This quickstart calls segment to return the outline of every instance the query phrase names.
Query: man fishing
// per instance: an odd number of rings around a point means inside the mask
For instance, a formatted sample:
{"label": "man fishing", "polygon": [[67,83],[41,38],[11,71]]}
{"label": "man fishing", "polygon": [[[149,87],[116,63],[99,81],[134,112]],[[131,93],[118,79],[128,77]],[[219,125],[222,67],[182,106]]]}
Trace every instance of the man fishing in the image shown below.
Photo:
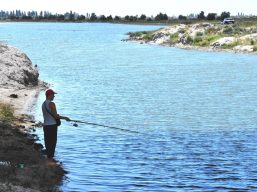
{"label": "man fishing", "polygon": [[54,156],[57,140],[57,128],[60,124],[60,119],[65,119],[66,121],[70,121],[69,117],[62,116],[57,113],[56,105],[53,101],[56,93],[51,89],[49,89],[45,92],[46,98],[42,105],[42,109],[44,120],[43,128],[44,132],[44,137],[45,145],[47,156],[47,163],[50,165],[55,164],[55,162],[53,158]]}

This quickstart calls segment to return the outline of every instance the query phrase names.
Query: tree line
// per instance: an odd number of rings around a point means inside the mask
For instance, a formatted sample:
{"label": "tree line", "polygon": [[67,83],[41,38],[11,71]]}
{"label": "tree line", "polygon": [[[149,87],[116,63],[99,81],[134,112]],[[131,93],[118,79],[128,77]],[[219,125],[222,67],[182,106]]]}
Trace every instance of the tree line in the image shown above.
{"label": "tree line", "polygon": [[115,16],[110,15],[108,16],[102,15],[98,16],[94,13],[84,15],[71,11],[64,14],[53,14],[47,11],[39,11],[41,12],[33,11],[29,11],[27,12],[19,10],[11,11],[5,11],[1,10],[0,13],[0,20],[23,21],[67,21],[74,22],[78,21],[85,22],[121,22],[119,21],[128,22],[167,22],[170,20],[185,20],[189,19],[208,20],[222,20],[225,18],[230,17],[230,12],[222,12],[220,16],[215,13],[209,13],[205,16],[204,10],[199,13],[199,14],[188,16],[179,15],[177,18],[173,17],[169,17],[166,13],[160,13],[155,16],[148,17],[144,14],[140,15],[141,16],[135,15],[137,16],[126,15],[125,17]]}

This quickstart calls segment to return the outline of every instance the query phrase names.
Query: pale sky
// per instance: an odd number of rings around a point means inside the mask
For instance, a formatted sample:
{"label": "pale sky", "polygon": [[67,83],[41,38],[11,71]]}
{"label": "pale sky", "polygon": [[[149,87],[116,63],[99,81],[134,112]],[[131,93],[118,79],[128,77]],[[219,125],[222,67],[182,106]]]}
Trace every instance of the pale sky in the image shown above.
{"label": "pale sky", "polygon": [[206,16],[209,13],[215,13],[219,14],[224,11],[229,11],[233,15],[237,15],[238,12],[242,13],[247,14],[257,15],[257,0],[0,0],[0,10],[4,10],[6,11],[20,9],[20,10],[29,11],[34,10],[38,11],[45,10],[49,11],[53,13],[63,13],[68,12],[71,10],[76,12],[80,14],[92,13],[93,11],[97,15],[117,15],[121,16],[130,15],[138,15],[145,14],[149,16],[153,15],[154,16],[160,12],[165,13],[170,16],[178,16],[179,14],[186,15],[193,13],[197,14],[204,10]]}

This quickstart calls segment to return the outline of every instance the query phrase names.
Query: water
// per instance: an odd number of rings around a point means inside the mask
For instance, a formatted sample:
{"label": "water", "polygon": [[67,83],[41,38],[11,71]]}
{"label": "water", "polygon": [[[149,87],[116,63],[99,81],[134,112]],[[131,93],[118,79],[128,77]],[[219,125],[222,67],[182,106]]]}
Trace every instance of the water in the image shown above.
{"label": "water", "polygon": [[[117,25],[107,24],[18,23],[0,24],[0,39],[22,49],[40,69],[40,79],[53,83],[53,87],[58,93],[55,99],[59,113],[75,119],[133,130],[140,133],[132,133],[101,127],[79,124],[78,128],[69,123],[64,122],[59,131],[56,158],[61,161],[68,172],[67,177],[60,189],[65,192],[96,191],[133,191],[138,192],[163,191],[257,191],[257,168],[255,164],[257,160],[257,134],[256,130],[257,102],[257,56],[231,53],[218,53],[170,48],[121,41],[129,31],[150,30],[158,28],[157,26]],[[35,110],[35,115],[38,120],[42,120],[40,106],[44,98],[42,93]],[[42,139],[42,129],[37,132]]]}

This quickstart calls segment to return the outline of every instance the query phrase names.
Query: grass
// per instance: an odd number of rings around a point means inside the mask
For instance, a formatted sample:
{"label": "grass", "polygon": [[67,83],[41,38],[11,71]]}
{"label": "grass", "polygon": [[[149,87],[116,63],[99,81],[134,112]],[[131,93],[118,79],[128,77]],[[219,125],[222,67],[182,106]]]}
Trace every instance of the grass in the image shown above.
{"label": "grass", "polygon": [[0,120],[5,121],[10,121],[14,119],[15,118],[14,114],[14,110],[10,104],[2,103],[0,103]]}
{"label": "grass", "polygon": [[153,32],[149,32],[149,33],[143,35],[142,39],[146,41],[149,41],[153,39],[154,35],[154,33]]}
{"label": "grass", "polygon": [[241,45],[243,43],[239,40],[238,40],[234,41],[234,42],[230,44],[227,44],[220,46],[224,49],[231,49],[238,45]]}
{"label": "grass", "polygon": [[170,43],[173,44],[177,43],[178,42],[179,34],[178,33],[174,33],[170,35]]}

